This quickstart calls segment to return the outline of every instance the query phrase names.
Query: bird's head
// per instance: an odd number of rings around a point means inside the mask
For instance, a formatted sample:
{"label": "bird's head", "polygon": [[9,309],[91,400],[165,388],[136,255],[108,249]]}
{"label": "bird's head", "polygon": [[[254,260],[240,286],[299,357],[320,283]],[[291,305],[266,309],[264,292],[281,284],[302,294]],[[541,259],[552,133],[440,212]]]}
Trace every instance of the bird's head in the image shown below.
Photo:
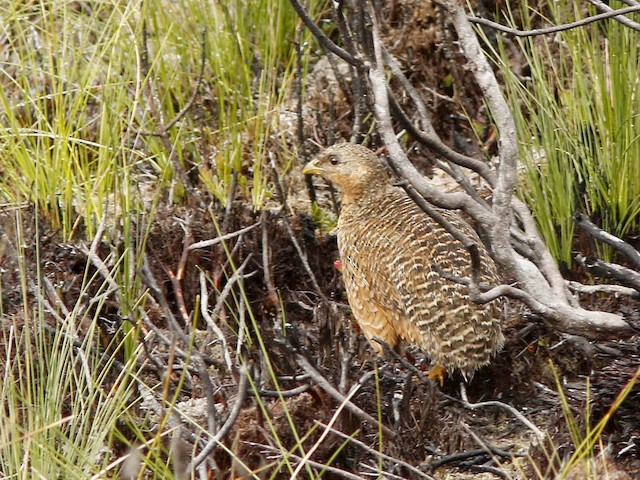
{"label": "bird's head", "polygon": [[319,175],[341,188],[347,200],[355,199],[364,192],[381,187],[389,182],[389,173],[380,160],[372,151],[361,145],[344,143],[329,147],[317,156],[304,167],[303,173]]}

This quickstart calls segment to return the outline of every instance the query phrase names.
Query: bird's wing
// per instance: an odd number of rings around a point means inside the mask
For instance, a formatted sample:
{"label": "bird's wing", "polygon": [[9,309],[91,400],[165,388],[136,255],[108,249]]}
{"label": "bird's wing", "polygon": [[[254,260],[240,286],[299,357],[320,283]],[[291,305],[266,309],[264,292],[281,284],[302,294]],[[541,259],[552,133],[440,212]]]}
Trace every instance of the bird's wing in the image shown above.
{"label": "bird's wing", "polygon": [[[397,227],[402,244],[397,249],[404,252],[399,262],[404,268],[404,272],[397,272],[396,282],[407,311],[407,321],[421,333],[419,345],[428,352],[433,359],[448,366],[464,369],[468,373],[473,371],[474,365],[486,363],[490,351],[498,348],[502,341],[502,336],[499,331],[499,314],[496,304],[476,305],[469,298],[468,288],[442,276],[436,267],[449,274],[466,280],[472,275],[471,258],[465,247],[435,220],[422,212],[420,208],[414,205],[406,208],[414,212],[409,216],[415,220],[410,225],[407,221]],[[470,239],[478,243],[481,258],[480,275],[486,281],[494,283],[497,278],[489,256],[472,227],[457,215],[443,211],[442,213],[451,224]]]}
{"label": "bird's wing", "polygon": [[402,212],[397,212],[392,203],[389,208],[367,216],[359,215],[357,219],[348,224],[343,220],[338,236],[344,271],[344,278],[354,315],[368,338],[377,336],[393,346],[399,338],[412,343],[421,344],[421,333],[409,319],[407,310],[410,305],[408,294],[413,291],[407,283],[414,270],[406,258],[406,225],[402,228]]}
{"label": "bird's wing", "polygon": [[438,271],[436,266],[451,274],[462,277],[466,275],[465,260],[466,251],[457,249],[452,237],[432,219],[423,214],[404,232],[402,248],[405,252],[400,262],[403,266],[403,272],[398,272],[396,281],[406,307],[407,322],[420,332],[418,344],[430,353],[432,357],[438,358],[442,345],[448,343],[452,334],[452,323],[458,315],[460,309],[468,308],[466,287],[444,279]]}

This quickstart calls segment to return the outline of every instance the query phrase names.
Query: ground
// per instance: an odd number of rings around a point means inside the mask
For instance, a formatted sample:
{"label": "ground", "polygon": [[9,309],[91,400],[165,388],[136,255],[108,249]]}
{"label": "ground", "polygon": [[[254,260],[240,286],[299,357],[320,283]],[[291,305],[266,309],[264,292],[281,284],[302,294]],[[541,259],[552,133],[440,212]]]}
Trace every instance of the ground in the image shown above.
{"label": "ground", "polygon": [[[340,404],[302,371],[293,351],[301,353],[328,382],[344,393],[357,382],[363,382],[351,401],[373,417],[382,419],[390,434],[383,433],[383,452],[395,460],[382,462],[387,470],[405,478],[420,478],[407,464],[439,478],[494,478],[497,467],[517,478],[529,478],[533,462],[541,468],[549,468],[548,452],[557,453],[556,463],[566,461],[574,448],[558,385],[563,387],[571,412],[580,428],[585,427],[588,398],[592,422],[599,420],[640,364],[638,338],[597,343],[557,334],[538,319],[529,317],[521,306],[510,303],[504,321],[507,344],[490,365],[480,370],[466,387],[467,403],[461,398],[461,377],[448,377],[443,388],[419,376],[429,365],[422,351],[407,349],[403,359],[378,359],[352,323],[339,274],[333,262],[338,256],[334,237],[309,227],[303,214],[288,219],[326,300],[319,299],[284,227],[282,216],[268,214],[266,236],[258,228],[248,233],[237,243],[229,242],[237,266],[250,256],[246,272],[258,272],[244,281],[247,305],[256,319],[246,332],[255,342],[245,344],[244,358],[255,366],[257,379],[269,377],[264,365],[266,351],[284,391],[304,390],[281,401],[273,398],[274,382],[267,379],[256,387],[263,392],[264,411],[249,397],[226,440],[252,469],[264,464],[264,448],[277,435],[284,445],[294,446],[294,434],[284,413],[288,411],[299,435],[311,430],[315,421],[327,423]],[[152,274],[175,310],[177,298],[166,271],[177,271],[185,241],[177,220],[184,217],[185,209],[168,206],[154,223],[148,242]],[[52,284],[67,286],[59,291],[64,304],[76,304],[86,261],[81,242],[62,243],[54,231],[40,230],[40,263]],[[637,476],[640,471],[637,443],[640,431],[635,412],[640,405],[640,388],[635,387],[604,430],[603,444],[607,446],[607,465]],[[346,410],[336,418],[332,427],[365,443],[374,453],[352,443],[343,448],[331,465],[353,472],[375,466],[379,427]],[[189,256],[185,266],[181,294],[188,311],[192,311],[200,291],[197,277],[201,268],[214,277],[226,257],[219,246]],[[203,355],[213,358],[209,370],[219,390],[221,414],[227,410],[239,387],[223,364],[219,347],[209,347],[213,336],[204,323],[197,326],[196,341]],[[3,319],[20,314],[20,288],[11,274],[14,260],[6,251],[3,260]],[[207,417],[194,404],[206,405],[198,378],[179,395],[179,406],[194,417]],[[194,242],[217,237],[207,213],[190,211],[189,220]],[[495,400],[513,406],[550,437],[541,443],[534,432],[504,408],[488,405],[473,408],[468,404]],[[336,433],[323,440],[313,458],[322,463],[335,453],[342,440]],[[237,328],[231,308],[218,319],[230,345],[235,345]],[[238,204],[229,227],[230,233],[253,223],[255,217]],[[269,268],[280,302],[270,298],[262,257],[266,238],[270,252]],[[638,301],[592,301],[594,307],[639,310]],[[119,321],[116,306],[104,310],[103,336],[112,335],[105,325]],[[148,314],[161,331],[166,331],[166,316],[159,307]],[[216,455],[221,472],[232,466],[228,456],[222,450]],[[36,241],[33,215],[25,223],[30,246]],[[154,340],[149,346],[160,359],[167,346]],[[162,381],[157,371],[147,369],[147,383]],[[312,432],[304,444],[311,445],[321,433]],[[275,424],[271,433],[265,425],[267,416]],[[257,344],[258,334],[267,347],[263,351]],[[277,319],[286,314],[286,328]],[[377,369],[379,380],[370,375]],[[407,365],[417,364],[417,372]]]}

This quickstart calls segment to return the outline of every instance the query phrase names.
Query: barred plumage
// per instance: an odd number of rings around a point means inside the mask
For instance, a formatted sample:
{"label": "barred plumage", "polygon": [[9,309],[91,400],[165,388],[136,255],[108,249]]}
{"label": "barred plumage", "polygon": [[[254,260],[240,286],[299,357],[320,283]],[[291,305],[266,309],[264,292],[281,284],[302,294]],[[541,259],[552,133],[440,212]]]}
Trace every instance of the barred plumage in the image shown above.
{"label": "barred plumage", "polygon": [[[321,175],[341,188],[343,196],[337,234],[345,286],[352,311],[365,336],[370,340],[377,337],[394,347],[402,340],[419,346],[439,365],[450,371],[459,370],[469,379],[478,368],[489,363],[492,355],[502,347],[504,340],[500,327],[501,306],[499,301],[478,305],[469,300],[467,287],[445,279],[433,268],[434,263],[451,274],[461,277],[471,277],[470,256],[463,246],[435,220],[423,212],[400,187],[394,186],[392,178],[374,153],[360,145],[340,144],[329,148],[305,166],[304,173]],[[439,213],[464,234],[478,243],[481,260],[481,278],[484,283],[498,284],[495,265],[473,229],[455,212],[438,209]],[[377,352],[381,354],[381,346],[376,342],[370,342]],[[442,381],[441,371],[433,374]]]}

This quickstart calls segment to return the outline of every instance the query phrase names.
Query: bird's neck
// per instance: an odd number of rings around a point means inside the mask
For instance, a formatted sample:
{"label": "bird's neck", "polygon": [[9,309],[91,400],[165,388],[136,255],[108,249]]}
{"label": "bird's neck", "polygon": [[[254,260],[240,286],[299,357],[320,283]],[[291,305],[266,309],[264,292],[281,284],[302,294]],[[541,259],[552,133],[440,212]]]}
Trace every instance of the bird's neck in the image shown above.
{"label": "bird's neck", "polygon": [[394,188],[390,184],[385,175],[365,175],[354,181],[342,185],[343,194],[342,201],[343,205],[351,203],[359,203],[370,200],[372,198],[384,196],[386,191],[390,188]]}
{"label": "bird's neck", "polygon": [[375,204],[380,202],[390,194],[390,189],[394,188],[386,182],[382,182],[372,181],[373,182],[355,185],[351,185],[351,188],[345,189],[343,190],[342,201],[342,206],[355,205],[361,206]]}
{"label": "bird's neck", "polygon": [[343,191],[342,200],[342,205],[344,206],[348,205],[359,204],[361,199],[365,196],[364,193],[364,189],[353,188],[348,190]]}

